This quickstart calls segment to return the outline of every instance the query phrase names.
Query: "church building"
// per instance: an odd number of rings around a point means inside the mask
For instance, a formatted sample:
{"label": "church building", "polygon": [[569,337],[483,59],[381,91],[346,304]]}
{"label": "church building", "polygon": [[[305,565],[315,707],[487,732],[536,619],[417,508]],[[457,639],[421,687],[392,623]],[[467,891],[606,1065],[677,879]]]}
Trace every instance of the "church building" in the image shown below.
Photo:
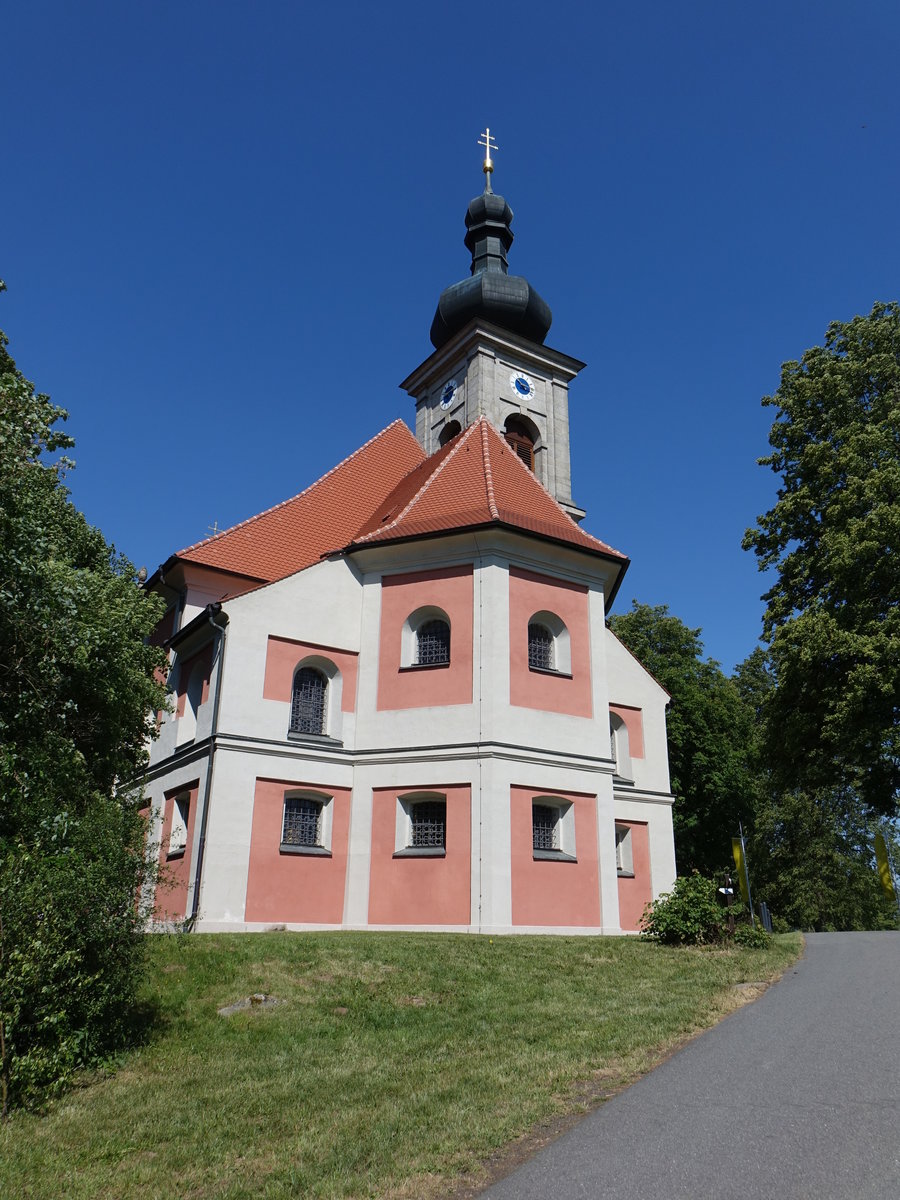
{"label": "church building", "polygon": [[398,419],[293,498],[171,556],[146,583],[169,603],[156,635],[169,654],[173,712],[161,715],[146,780],[150,832],[164,869],[154,911],[159,922],[191,921],[197,930],[348,929],[610,934],[637,930],[645,903],[674,884],[675,866],[665,727],[666,692],[605,626],[629,559],[579,525],[585,514],[572,499],[568,387],[585,364],[545,345],[551,310],[526,279],[508,273],[512,210],[491,187],[491,136],[487,131],[484,192],[471,201],[465,219],[472,274],[442,292],[430,330],[434,351],[401,384],[415,404],[415,435]]}

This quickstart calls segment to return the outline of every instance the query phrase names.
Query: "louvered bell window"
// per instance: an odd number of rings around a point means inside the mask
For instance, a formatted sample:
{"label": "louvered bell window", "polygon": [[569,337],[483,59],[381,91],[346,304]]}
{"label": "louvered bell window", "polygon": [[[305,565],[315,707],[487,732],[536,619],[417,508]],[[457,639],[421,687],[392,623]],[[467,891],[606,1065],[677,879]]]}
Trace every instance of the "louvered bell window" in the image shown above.
{"label": "louvered bell window", "polygon": [[556,851],[560,849],[559,836],[559,810],[553,806],[534,804],[532,808],[533,820],[533,850],[538,851]]}
{"label": "louvered bell window", "polygon": [[519,458],[528,466],[530,470],[534,471],[534,441],[523,425],[514,418],[510,418],[504,431],[504,439]]}
{"label": "louvered bell window", "polygon": [[444,620],[436,619],[426,622],[417,630],[416,641],[416,665],[433,665],[450,663],[450,627]]}
{"label": "louvered bell window", "polygon": [[446,801],[420,801],[413,805],[410,811],[411,827],[410,846],[420,848],[444,848],[446,829]]}
{"label": "louvered bell window", "polygon": [[289,797],[285,799],[282,839],[282,845],[309,847],[321,845],[321,822],[322,806],[321,802],[306,798]]}
{"label": "louvered bell window", "polygon": [[325,732],[325,703],[327,687],[327,680],[321,672],[311,668],[303,668],[295,675],[292,696],[290,730],[295,733],[321,735]]}
{"label": "louvered bell window", "polygon": [[554,670],[553,649],[553,638],[546,626],[536,623],[528,625],[528,664],[530,669],[543,670]]}

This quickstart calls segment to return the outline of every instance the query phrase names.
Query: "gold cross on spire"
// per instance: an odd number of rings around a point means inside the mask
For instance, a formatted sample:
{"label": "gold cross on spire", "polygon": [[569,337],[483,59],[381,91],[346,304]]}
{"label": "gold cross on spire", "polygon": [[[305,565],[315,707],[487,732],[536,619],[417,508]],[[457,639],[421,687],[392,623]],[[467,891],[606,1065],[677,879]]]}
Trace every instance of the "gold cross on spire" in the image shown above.
{"label": "gold cross on spire", "polygon": [[477,143],[485,148],[485,157],[483,167],[483,171],[487,175],[493,172],[493,161],[491,157],[491,150],[495,151],[499,148],[490,133],[489,126],[485,130],[480,136]]}

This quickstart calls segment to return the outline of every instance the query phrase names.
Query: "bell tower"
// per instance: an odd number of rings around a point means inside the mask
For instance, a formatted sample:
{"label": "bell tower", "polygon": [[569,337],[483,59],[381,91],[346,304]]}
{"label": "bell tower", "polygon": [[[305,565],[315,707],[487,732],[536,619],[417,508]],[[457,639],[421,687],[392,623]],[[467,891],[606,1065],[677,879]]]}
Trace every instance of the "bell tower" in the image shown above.
{"label": "bell tower", "polygon": [[543,345],[553,319],[549,306],[525,278],[509,274],[507,254],[515,237],[510,229],[514,214],[505,199],[492,191],[494,139],[487,128],[478,143],[485,147],[483,193],[468,204],[465,243],[472,256],[470,276],[446,288],[440,296],[429,335],[436,350],[401,385],[416,402],[416,437],[429,455],[482,415],[491,421],[559,503],[579,522],[585,514],[572,501],[568,409],[568,384],[586,364]]}

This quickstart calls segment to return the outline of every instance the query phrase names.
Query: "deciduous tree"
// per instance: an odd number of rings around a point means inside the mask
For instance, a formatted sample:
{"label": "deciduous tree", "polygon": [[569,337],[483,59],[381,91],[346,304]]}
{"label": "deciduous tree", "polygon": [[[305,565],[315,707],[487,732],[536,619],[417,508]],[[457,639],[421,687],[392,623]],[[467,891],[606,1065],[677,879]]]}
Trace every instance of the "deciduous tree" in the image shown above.
{"label": "deciduous tree", "polygon": [[66,414],[33,388],[16,368],[0,333],[0,827],[0,1011],[5,1055],[0,1074],[13,1102],[34,1099],[123,1040],[131,1018],[140,958],[140,916],[135,905],[145,862],[137,796],[129,787],[144,763],[149,714],[165,704],[164,693],[154,677],[161,653],[145,642],[157,616],[157,602],[137,588],[134,571],[72,505],[62,479],[68,463],[57,455],[73,444],[58,428]]}
{"label": "deciduous tree", "polygon": [[767,757],[782,787],[813,794],[854,796],[871,812],[895,813],[900,801],[900,377],[900,306],[877,304],[869,315],[829,326],[824,344],[783,365],[779,390],[762,402],[778,410],[769,437],[772,453],[759,461],[780,476],[777,502],[744,537],[744,547],[755,551],[761,569],[775,574],[767,594],[764,630],[777,685],[767,706]]}

